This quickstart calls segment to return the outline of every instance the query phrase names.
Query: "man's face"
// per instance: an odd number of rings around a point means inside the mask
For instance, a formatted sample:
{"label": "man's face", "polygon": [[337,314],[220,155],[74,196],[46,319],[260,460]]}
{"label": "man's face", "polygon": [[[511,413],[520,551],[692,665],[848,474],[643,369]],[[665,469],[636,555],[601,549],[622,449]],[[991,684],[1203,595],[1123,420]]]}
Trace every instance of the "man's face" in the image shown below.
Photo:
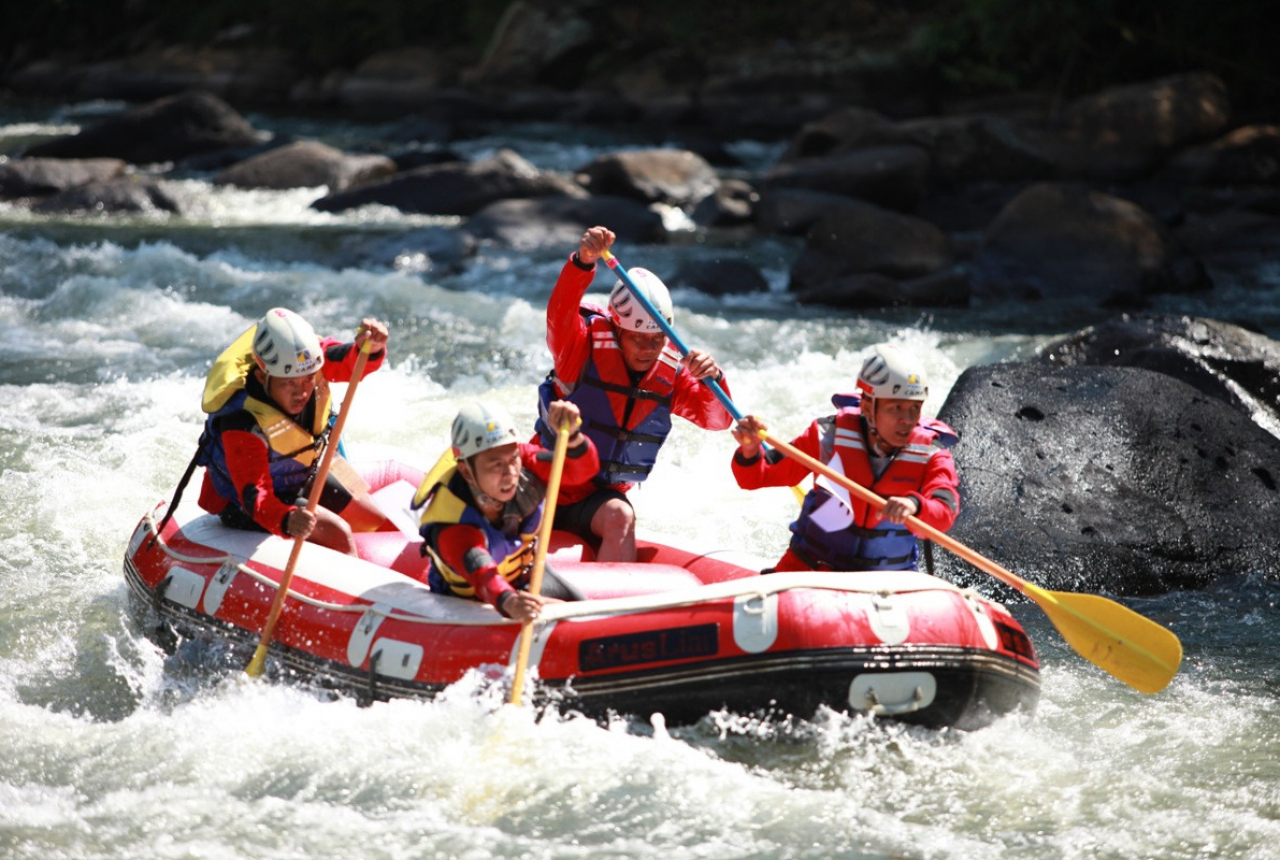
{"label": "man's face", "polygon": [[515,497],[522,468],[522,461],[517,443],[513,442],[483,451],[465,461],[472,473],[473,480],[482,492],[494,499],[505,503]]}
{"label": "man's face", "polygon": [[918,423],[922,412],[922,402],[914,400],[902,399],[876,398],[874,405],[873,422],[877,433],[892,447],[899,448],[906,445],[912,431]]}
{"label": "man's face", "polygon": [[647,372],[657,360],[666,342],[666,336],[662,333],[641,333],[622,330],[619,334],[619,342],[624,362],[629,369],[635,372]]}
{"label": "man's face", "polygon": [[315,373],[304,376],[288,378],[284,377],[266,376],[264,386],[267,393],[287,414],[295,416],[301,413],[314,392],[316,384]]}

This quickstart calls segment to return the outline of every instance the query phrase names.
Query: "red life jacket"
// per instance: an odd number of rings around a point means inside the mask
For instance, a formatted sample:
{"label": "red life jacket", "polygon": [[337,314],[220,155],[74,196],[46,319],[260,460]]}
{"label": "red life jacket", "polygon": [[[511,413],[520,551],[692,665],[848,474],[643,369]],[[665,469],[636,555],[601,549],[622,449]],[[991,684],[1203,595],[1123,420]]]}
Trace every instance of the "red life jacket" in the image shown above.
{"label": "red life jacket", "polygon": [[[837,570],[888,570],[915,569],[918,555],[918,540],[904,525],[880,520],[878,511],[868,503],[851,494],[846,506],[851,515],[848,526],[829,531],[814,519],[820,508],[845,504],[843,498],[838,499],[827,489],[818,484],[806,496],[799,517],[790,526],[792,532],[791,549],[801,560],[814,566],[824,565]],[[860,412],[857,407],[847,407],[821,422],[824,432],[821,441],[820,459],[884,498],[919,491],[925,478],[927,465],[933,456],[946,455],[943,449],[955,441],[954,432],[944,424],[927,420],[914,429],[907,444],[895,454],[884,472],[877,479],[865,443]],[[836,517],[830,508],[817,518],[829,526]]]}
{"label": "red life jacket", "polygon": [[624,361],[614,325],[599,309],[585,304],[582,309],[591,342],[590,355],[578,380],[566,381],[551,376],[539,387],[540,415],[536,428],[544,447],[554,447],[555,434],[544,419],[549,404],[556,399],[565,399],[579,406],[583,420],[582,432],[592,439],[600,455],[601,469],[594,480],[601,486],[639,482],[646,478],[656,462],[657,453],[671,429],[671,401],[680,360],[679,354],[668,341],[655,365],[635,384]]}

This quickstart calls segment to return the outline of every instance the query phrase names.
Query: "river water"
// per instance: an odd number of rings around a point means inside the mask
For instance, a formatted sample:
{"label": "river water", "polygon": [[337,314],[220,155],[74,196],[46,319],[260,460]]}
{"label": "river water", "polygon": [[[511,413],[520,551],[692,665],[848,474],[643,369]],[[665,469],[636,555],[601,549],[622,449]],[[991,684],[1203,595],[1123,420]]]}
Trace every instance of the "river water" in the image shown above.
{"label": "river water", "polygon": [[[270,306],[294,307],[322,333],[352,332],[363,315],[387,320],[393,333],[390,365],[363,383],[345,429],[349,454],[433,463],[458,405],[479,396],[495,399],[532,427],[535,387],[549,368],[542,309],[568,247],[521,253],[484,247],[460,274],[436,270],[422,255],[402,254],[393,265],[351,265],[348,249],[373,236],[457,221],[408,217],[383,209],[329,216],[306,208],[324,189],[266,193],[216,189],[198,175],[174,184],[193,205],[190,217],[36,217],[2,203],[0,210],[0,644],[0,858],[760,858],[1280,858],[1280,689],[1272,633],[1280,621],[1275,571],[1228,571],[1212,589],[1125,602],[1178,633],[1186,652],[1182,671],[1165,692],[1145,697],[1075,656],[1032,603],[1012,605],[1042,655],[1043,691],[1039,710],[973,733],[926,731],[839,713],[781,725],[725,712],[675,730],[641,717],[602,725],[572,716],[499,707],[502,691],[470,678],[434,702],[387,702],[367,708],[296,686],[241,681],[235,656],[186,647],[170,658],[151,644],[128,612],[121,559],[135,521],[173,488],[201,431],[201,380],[211,358]],[[736,402],[784,433],[796,433],[851,381],[869,344],[892,339],[924,355],[933,379],[931,413],[964,367],[1022,354],[1077,323],[1008,313],[845,313],[798,308],[785,297],[786,273],[799,248],[786,240],[695,239],[691,233],[664,247],[614,247],[621,263],[664,271],[720,242],[760,266],[773,285],[769,294],[725,300],[677,290],[677,328],[688,343],[712,350],[727,368]],[[728,472],[733,440],[679,422],[652,480],[633,495],[642,526],[703,550],[734,546],[770,559],[782,551],[794,502],[787,490],[740,492]],[[457,145],[469,157],[509,144],[541,167],[568,170],[617,142],[573,130],[526,127]],[[0,111],[0,153],[32,137],[69,131],[95,106]],[[1279,314],[1248,289],[1229,282],[1212,299],[1221,318],[1250,315],[1274,331]],[[341,145],[381,130],[252,116],[255,126],[318,135]],[[777,149],[747,140],[734,146],[744,160],[767,160]]]}

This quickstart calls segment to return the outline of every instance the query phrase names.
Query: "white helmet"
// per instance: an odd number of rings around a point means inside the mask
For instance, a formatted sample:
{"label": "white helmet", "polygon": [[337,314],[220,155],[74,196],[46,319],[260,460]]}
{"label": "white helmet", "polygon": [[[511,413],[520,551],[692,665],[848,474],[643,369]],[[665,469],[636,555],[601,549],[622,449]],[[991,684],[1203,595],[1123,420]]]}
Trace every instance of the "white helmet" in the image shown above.
{"label": "white helmet", "polygon": [[509,416],[500,409],[472,402],[462,407],[453,421],[451,435],[454,455],[459,459],[465,459],[490,449],[519,441],[514,425]]}
{"label": "white helmet", "polygon": [[928,395],[927,377],[922,364],[915,356],[895,346],[886,344],[876,346],[872,355],[864,363],[857,379],[857,387],[870,397],[922,401],[926,400]]}
{"label": "white helmet", "polygon": [[[663,332],[661,325],[650,316],[641,302],[636,299],[627,285],[620,279],[613,288],[609,298],[610,317],[620,329],[648,333]],[[671,297],[665,284],[653,273],[643,268],[629,269],[631,280],[644,294],[669,324],[673,324],[673,313]]]}
{"label": "white helmet", "polygon": [[269,376],[292,378],[308,376],[319,370],[324,365],[324,355],[319,339],[310,325],[294,312],[281,308],[273,308],[258,322],[253,339],[253,353],[258,366]]}

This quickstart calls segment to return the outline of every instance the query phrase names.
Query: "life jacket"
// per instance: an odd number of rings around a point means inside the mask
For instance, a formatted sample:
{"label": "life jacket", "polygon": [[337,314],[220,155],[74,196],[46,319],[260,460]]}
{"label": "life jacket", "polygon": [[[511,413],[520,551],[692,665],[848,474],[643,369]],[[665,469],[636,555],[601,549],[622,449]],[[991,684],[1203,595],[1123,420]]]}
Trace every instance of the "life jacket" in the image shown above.
{"label": "life jacket", "polygon": [[410,508],[423,510],[419,520],[419,531],[424,540],[422,550],[431,560],[427,583],[433,592],[474,598],[475,590],[464,576],[444,562],[435,545],[440,530],[450,525],[461,524],[479,528],[484,535],[489,554],[497,565],[499,575],[515,586],[523,585],[532,568],[547,487],[527,469],[522,470],[516,495],[505,507],[501,524],[492,523],[475,505],[472,491],[455,464],[441,475],[433,468],[418,489]]}
{"label": "life jacket", "polygon": [[582,432],[591,438],[599,454],[601,467],[594,480],[600,486],[640,482],[647,478],[656,461],[658,451],[671,430],[671,401],[680,360],[679,354],[668,341],[654,366],[635,384],[623,359],[615,328],[602,309],[585,303],[579,310],[586,320],[591,344],[590,354],[578,381],[559,380],[552,372],[539,387],[539,418],[535,426],[543,447],[554,448],[556,433],[545,420],[550,403],[558,399],[566,399],[579,407],[583,421]]}
{"label": "life jacket", "polygon": [[315,391],[299,422],[282,412],[255,381],[250,383],[255,364],[252,352],[252,340],[256,327],[250,327],[217,358],[207,376],[201,407],[208,415],[197,455],[197,464],[206,466],[214,488],[218,495],[239,507],[239,489],[232,484],[217,424],[223,418],[240,411],[248,412],[254,419],[268,446],[269,466],[275,493],[281,499],[293,501],[309,479],[325,444],[332,417],[329,385],[322,371],[317,371]]}
{"label": "life jacket", "polygon": [[[917,569],[918,541],[905,525],[883,521],[875,507],[851,494],[836,495],[820,478],[805,498],[798,518],[791,525],[791,550],[805,563],[840,570],[896,570]],[[923,419],[878,478],[874,474],[870,455],[865,446],[862,418],[856,397],[838,395],[832,399],[841,407],[836,414],[821,420],[820,460],[886,499],[920,489],[930,458],[959,439],[954,430],[936,419]]]}

